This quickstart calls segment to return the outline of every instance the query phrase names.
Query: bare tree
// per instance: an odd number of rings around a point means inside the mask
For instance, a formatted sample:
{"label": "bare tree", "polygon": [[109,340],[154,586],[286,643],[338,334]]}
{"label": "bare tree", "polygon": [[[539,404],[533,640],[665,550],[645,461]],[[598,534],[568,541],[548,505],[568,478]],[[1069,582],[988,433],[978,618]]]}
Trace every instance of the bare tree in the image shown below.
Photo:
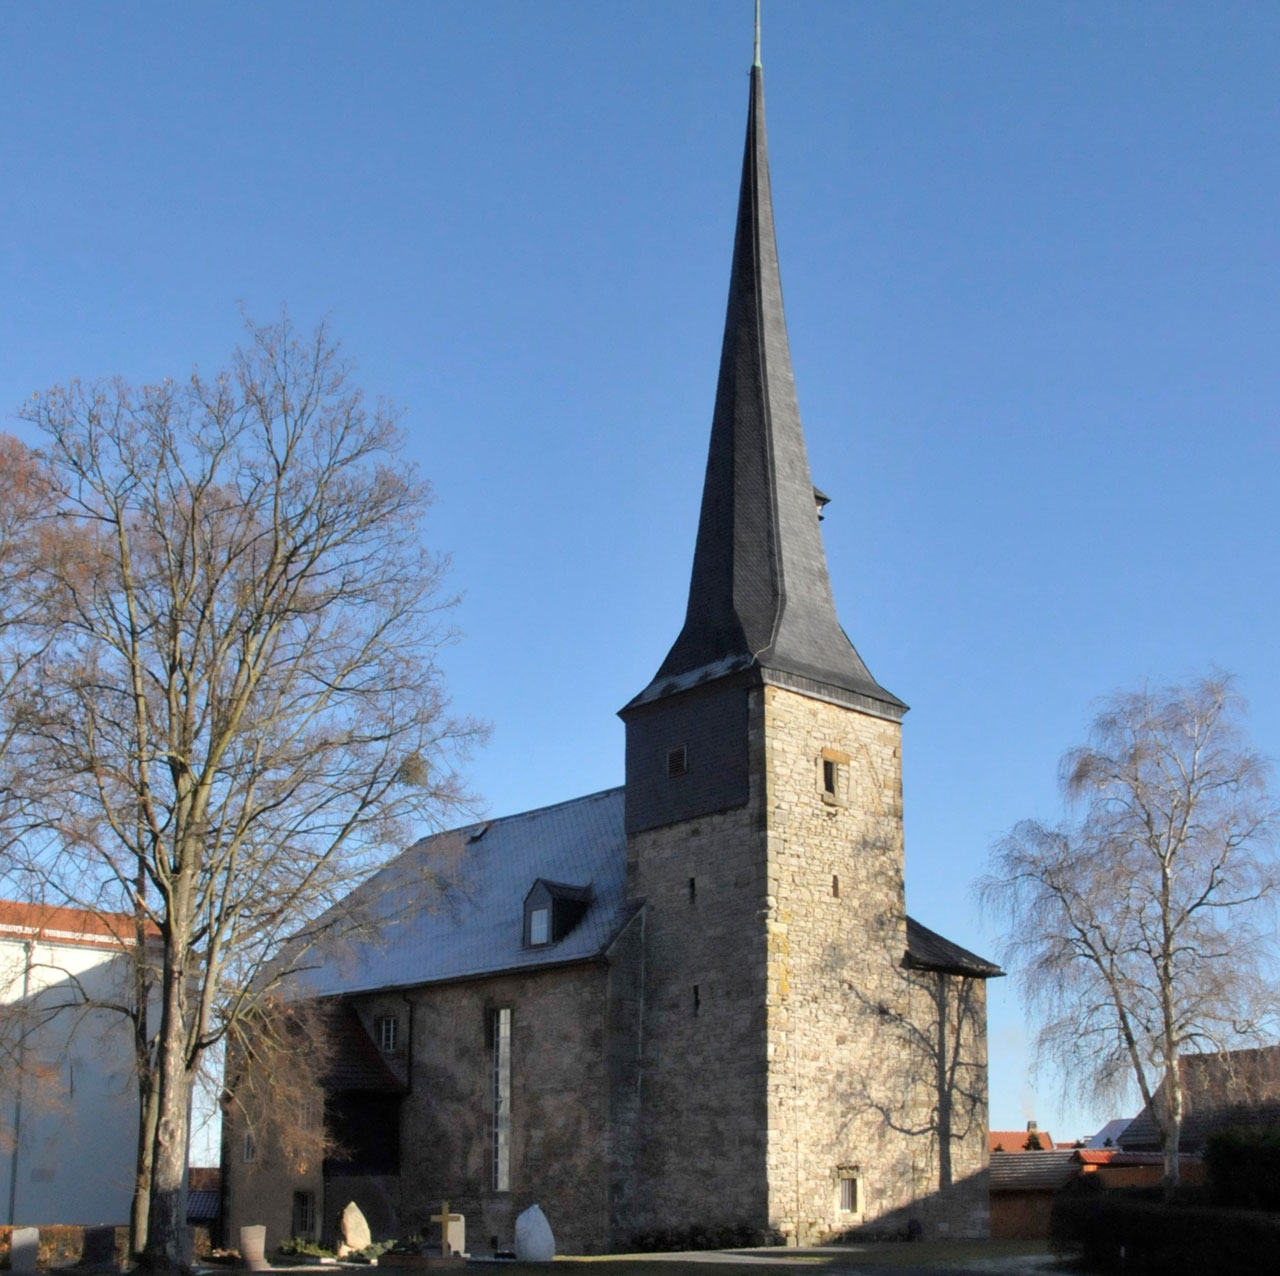
{"label": "bare tree", "polygon": [[[43,647],[32,621],[40,621],[47,614],[48,602],[39,572],[41,542],[52,497],[40,461],[18,439],[0,433],[0,703],[14,699]],[[23,801],[23,793],[6,786],[0,774],[0,866],[4,865],[7,840]],[[0,717],[0,761],[6,756],[12,736],[12,724]]]}
{"label": "bare tree", "polygon": [[[0,783],[27,796],[22,878],[81,906],[129,912],[161,937],[158,1023],[138,1038],[151,1064],[146,1102],[155,1129],[141,1140],[150,1217],[134,1221],[150,1266],[165,1270],[181,1263],[190,1094],[202,1061],[290,972],[281,950],[304,962],[309,925],[341,919],[340,900],[421,824],[433,825],[461,797],[454,765],[478,729],[449,715],[437,659],[451,600],[441,593],[445,561],[421,548],[418,530],[430,493],[394,455],[398,433],[386,408],[367,406],[325,330],[301,339],[287,321],[254,327],[226,373],[134,389],[122,383],[56,388],[32,400],[20,414],[45,434],[43,457],[55,515],[39,579],[51,602],[42,623],[25,628],[39,670],[2,707],[12,740]],[[145,1019],[148,991],[141,967],[137,1002]]]}
{"label": "bare tree", "polygon": [[1267,765],[1246,743],[1240,724],[1243,705],[1226,677],[1213,677],[1188,685],[1118,694],[1106,703],[1093,724],[1091,744],[1066,753],[1060,775],[1071,818],[1058,826],[1024,820],[994,848],[989,873],[978,884],[979,895],[1009,926],[1004,952],[1039,1023],[1038,1050],[1083,1090],[1116,1097],[1135,1083],[1161,1134],[1166,1192],[1176,1187],[1184,1096],[1178,1058],[1188,1051],[1226,1048],[1263,1031],[1271,1011],[1269,980],[1271,951],[1261,906],[1278,882],[1272,844],[1277,812],[1267,793]]}

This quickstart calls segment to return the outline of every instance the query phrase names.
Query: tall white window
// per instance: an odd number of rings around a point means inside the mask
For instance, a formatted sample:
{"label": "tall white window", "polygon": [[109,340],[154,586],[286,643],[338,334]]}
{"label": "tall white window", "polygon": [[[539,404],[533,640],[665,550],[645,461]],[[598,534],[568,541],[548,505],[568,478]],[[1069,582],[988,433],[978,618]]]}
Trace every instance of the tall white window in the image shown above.
{"label": "tall white window", "polygon": [[856,1171],[842,1171],[838,1172],[837,1185],[838,1192],[837,1201],[837,1207],[840,1214],[856,1214],[860,1212],[861,1206],[859,1199],[859,1179]]}
{"label": "tall white window", "polygon": [[503,1007],[491,1011],[492,1063],[491,1114],[492,1118],[492,1190],[504,1192],[510,1190],[511,1084],[511,1007]]}

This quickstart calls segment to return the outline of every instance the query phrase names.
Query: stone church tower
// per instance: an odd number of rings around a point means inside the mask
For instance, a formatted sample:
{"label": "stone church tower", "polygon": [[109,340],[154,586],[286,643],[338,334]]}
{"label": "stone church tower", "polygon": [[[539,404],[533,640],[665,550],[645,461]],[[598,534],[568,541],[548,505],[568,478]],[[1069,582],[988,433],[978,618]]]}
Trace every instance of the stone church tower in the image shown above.
{"label": "stone church tower", "polygon": [[228,1227],[263,1222],[272,1238],[326,1235],[346,1202],[357,1201],[379,1238],[432,1232],[443,1200],[464,1216],[473,1253],[510,1248],[517,1216],[536,1201],[549,1216],[562,1252],[822,1239],[863,1234],[985,1235],[988,1227],[985,980],[1000,971],[905,915],[900,722],[907,706],[874,680],[836,618],[819,524],[824,497],[813,488],[793,383],[770,204],[761,67],[753,71],[727,318],[685,625],[652,681],[621,712],[626,731],[625,786],[424,837],[355,890],[287,990],[291,999],[315,1004],[328,1058],[309,1098],[336,1142],[328,1158],[299,1158],[272,1124],[280,1103],[247,1066],[225,1125]]}
{"label": "stone church tower", "polygon": [[617,1166],[618,1209],[634,1226],[673,1229],[738,1219],[801,1243],[901,1211],[918,1215],[939,1186],[936,1140],[918,1139],[937,1104],[936,1064],[913,1049],[921,990],[910,970],[904,896],[900,723],[907,706],[873,678],[837,620],[819,525],[824,498],[811,481],[789,354],[770,197],[762,74],[758,56],[751,72],[748,122],[725,331],[685,625],[652,681],[620,712],[626,727],[627,894],[645,902],[643,1029],[637,1133],[631,1163]]}

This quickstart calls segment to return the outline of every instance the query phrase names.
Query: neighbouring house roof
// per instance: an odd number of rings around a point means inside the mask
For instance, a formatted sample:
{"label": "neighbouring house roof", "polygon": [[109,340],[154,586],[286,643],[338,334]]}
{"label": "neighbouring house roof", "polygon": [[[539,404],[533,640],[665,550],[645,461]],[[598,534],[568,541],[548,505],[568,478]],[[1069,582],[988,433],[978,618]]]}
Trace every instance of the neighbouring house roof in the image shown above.
{"label": "neighbouring house roof", "polygon": [[1048,1131],[1022,1129],[1010,1131],[989,1130],[989,1151],[994,1152],[1014,1153],[1028,1150],[1028,1141],[1033,1138],[1037,1140],[1041,1151],[1056,1150]]}
{"label": "neighbouring house roof", "polygon": [[1086,1141],[1086,1147],[1092,1149],[1099,1149],[1119,1145],[1120,1137],[1132,1122],[1133,1118],[1119,1118],[1108,1121],[1096,1134]]}
{"label": "neighbouring house roof", "polygon": [[[1210,1133],[1229,1126],[1262,1129],[1280,1125],[1280,1045],[1260,1048],[1185,1055],[1179,1059],[1184,1095],[1184,1113],[1179,1146],[1182,1153],[1201,1152]],[[1160,1141],[1157,1127],[1148,1104],[1121,1135],[1119,1142],[1125,1150],[1159,1149]]]}
{"label": "neighbouring house roof", "polygon": [[1001,977],[1004,973],[998,966],[952,942],[908,916],[906,920],[908,942],[906,964],[911,968],[932,970],[944,973],[983,978]]}
{"label": "neighbouring house roof", "polygon": [[[50,943],[113,948],[132,947],[135,942],[135,918],[130,914],[0,899],[0,938],[25,939],[38,938]],[[158,939],[159,931],[153,924],[147,923],[146,932],[149,939]]]}
{"label": "neighbouring house roof", "polygon": [[[1082,1165],[1126,1167],[1145,1165],[1163,1165],[1163,1155],[1158,1152],[1126,1152],[1119,1148],[1105,1149],[1096,1149],[1085,1148],[1076,1150],[1076,1156]],[[1199,1159],[1180,1155],[1181,1162]]]}
{"label": "neighbouring house roof", "polygon": [[1034,1191],[1055,1191],[1080,1173],[1080,1164],[1076,1161],[1077,1151],[1056,1151],[1034,1152],[1007,1152],[990,1157],[990,1191],[995,1192]]}
{"label": "neighbouring house roof", "polygon": [[[313,952],[313,963],[296,977],[296,993],[315,997],[450,981],[601,958],[640,904],[627,898],[623,789],[617,788],[559,804],[434,835],[416,843],[348,897],[341,906],[345,914]],[[587,905],[581,920],[558,942],[531,947],[524,944],[524,900],[538,879],[578,892]],[[982,977],[1001,974],[998,968],[907,917],[907,966]]]}
{"label": "neighbouring house roof", "polygon": [[216,1190],[188,1190],[187,1203],[187,1224],[192,1225],[209,1224],[218,1217],[220,1208],[220,1193]]}

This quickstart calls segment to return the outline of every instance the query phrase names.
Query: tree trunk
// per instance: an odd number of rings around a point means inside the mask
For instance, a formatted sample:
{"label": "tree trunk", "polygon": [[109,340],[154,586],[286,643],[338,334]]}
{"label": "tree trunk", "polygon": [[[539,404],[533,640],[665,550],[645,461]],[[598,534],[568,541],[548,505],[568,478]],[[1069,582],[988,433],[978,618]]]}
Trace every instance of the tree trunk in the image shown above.
{"label": "tree trunk", "polygon": [[158,1092],[148,1077],[139,1077],[139,1096],[140,1102],[135,1185],[131,1209],[130,1228],[130,1250],[136,1256],[143,1252],[147,1244],[150,1200],[155,1140],[158,1117]]}
{"label": "tree trunk", "polygon": [[143,1261],[151,1273],[175,1273],[185,1270],[186,1187],[191,1095],[193,1076],[186,1063],[187,1013],[183,960],[171,951],[166,957],[161,1024],[156,1067],[156,1117],[147,1241]]}
{"label": "tree trunk", "polygon": [[1165,1118],[1162,1125],[1164,1172],[1162,1180],[1163,1198],[1167,1204],[1173,1200],[1179,1181],[1179,1150],[1183,1110],[1183,1096],[1177,1058],[1166,1068],[1165,1083],[1166,1105]]}

